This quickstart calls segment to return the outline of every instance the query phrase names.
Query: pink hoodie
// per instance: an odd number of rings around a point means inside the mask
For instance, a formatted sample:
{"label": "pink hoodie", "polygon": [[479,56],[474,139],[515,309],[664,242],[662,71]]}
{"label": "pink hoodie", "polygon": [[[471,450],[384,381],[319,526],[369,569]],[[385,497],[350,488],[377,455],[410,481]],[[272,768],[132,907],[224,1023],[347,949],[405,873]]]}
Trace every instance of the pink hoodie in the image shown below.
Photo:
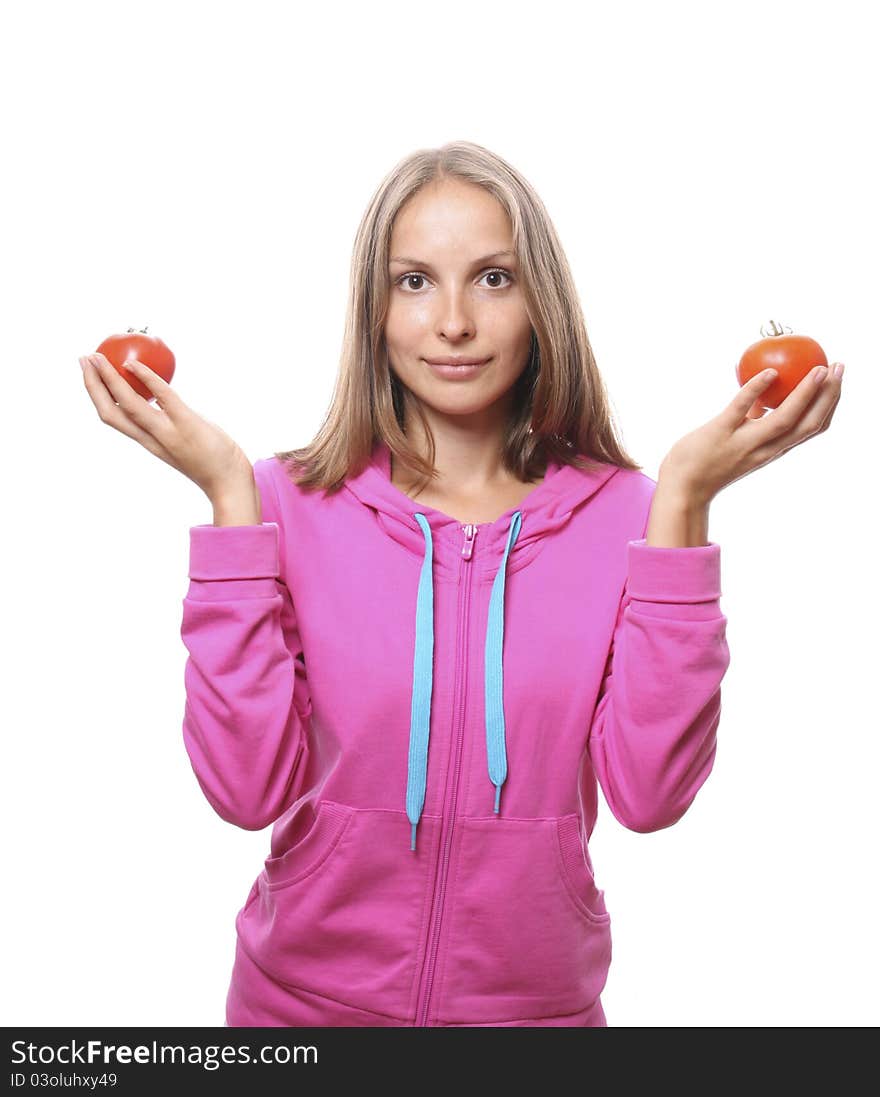
{"label": "pink hoodie", "polygon": [[227,1025],[328,1026],[605,1026],[600,998],[611,960],[610,917],[593,872],[588,843],[597,815],[597,788],[622,825],[640,833],[672,826],[687,809],[713,766],[721,707],[720,684],[730,660],[720,602],[720,547],[649,547],[644,539],[655,482],[645,474],[604,463],[591,473],[551,462],[543,481],[495,522],[468,526],[405,495],[391,483],[389,448],[377,442],[371,462],[332,497],[299,489],[276,457],[256,462],[262,525],[190,528],[190,567],[181,634],[186,649],[184,743],[201,790],[220,817],[250,831],[272,826],[270,854],[236,917],[237,945],[225,1016]]}

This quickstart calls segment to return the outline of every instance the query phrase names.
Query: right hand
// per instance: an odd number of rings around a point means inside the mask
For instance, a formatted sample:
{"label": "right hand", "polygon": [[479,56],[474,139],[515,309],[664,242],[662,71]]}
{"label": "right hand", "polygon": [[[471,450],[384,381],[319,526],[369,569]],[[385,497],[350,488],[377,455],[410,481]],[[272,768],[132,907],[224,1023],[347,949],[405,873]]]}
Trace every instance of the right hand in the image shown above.
{"label": "right hand", "polygon": [[[80,358],[85,386],[103,422],[133,439],[198,485],[213,503],[231,488],[253,480],[253,468],[241,448],[218,426],[202,418],[186,405],[166,381],[142,363],[131,372],[154,394],[158,408],[139,395],[102,354],[94,354]],[[97,365],[90,364],[89,358],[95,359]],[[128,362],[127,369],[136,363]]]}

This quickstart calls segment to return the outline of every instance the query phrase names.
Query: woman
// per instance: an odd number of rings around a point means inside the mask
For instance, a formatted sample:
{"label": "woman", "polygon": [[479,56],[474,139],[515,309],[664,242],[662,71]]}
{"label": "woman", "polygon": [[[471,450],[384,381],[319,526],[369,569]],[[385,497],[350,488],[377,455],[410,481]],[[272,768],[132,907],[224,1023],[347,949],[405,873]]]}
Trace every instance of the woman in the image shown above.
{"label": "woman", "polygon": [[312,444],[252,464],[230,437],[195,414],[159,376],[137,368],[159,407],[142,400],[99,355],[83,376],[101,418],[195,481],[214,504],[214,524],[190,528],[190,577],[181,634],[188,651],[183,737],[199,786],[221,818],[249,830],[273,825],[270,854],[236,918],[237,942],[225,1023],[244,1026],[601,1026],[607,1024],[600,997],[611,958],[610,919],[588,850],[600,787],[615,818],[635,832],[663,829],[682,817],[712,768],[720,716],[720,684],[730,660],[720,603],[720,547],[707,539],[708,507],[719,490],[829,426],[841,391],[836,377],[819,388],[808,377],[772,415],[756,422],[766,377],[751,379],[719,415],[672,446],[654,482],[619,445],[563,250],[539,197],[512,167],[479,145],[461,142],[407,156],[382,182],[365,213],[355,244],[347,328],[339,379],[328,415]]}

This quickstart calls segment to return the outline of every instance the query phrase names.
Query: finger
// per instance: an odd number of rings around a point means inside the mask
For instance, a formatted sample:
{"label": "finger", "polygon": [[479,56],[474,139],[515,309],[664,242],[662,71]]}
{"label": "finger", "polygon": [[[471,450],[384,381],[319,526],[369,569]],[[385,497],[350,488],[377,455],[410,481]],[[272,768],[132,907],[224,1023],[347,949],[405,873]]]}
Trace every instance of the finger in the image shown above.
{"label": "finger", "polygon": [[[96,363],[97,373],[114,400],[139,427],[146,430],[151,430],[157,415],[157,409],[153,408],[132,386],[105,356],[97,352],[89,358]],[[127,365],[122,368],[129,369]]]}
{"label": "finger", "polygon": [[824,380],[821,385],[811,384],[818,394],[805,412],[797,421],[789,433],[780,437],[783,442],[793,438],[795,444],[825,430],[830,423],[841,394],[840,380],[833,377],[833,368],[838,363],[832,363]]}
{"label": "finger", "polygon": [[95,406],[101,421],[138,442],[155,455],[167,460],[165,450],[155,438],[131,419],[123,408],[115,402],[97,367],[86,358],[82,359],[84,384]]}
{"label": "finger", "polygon": [[821,406],[828,405],[824,410],[819,428],[823,432],[829,426],[841,397],[842,391],[842,374],[838,377],[834,377],[834,370],[841,363],[833,363],[829,369],[829,373],[824,383],[821,387],[822,397]]}
{"label": "finger", "polygon": [[[808,374],[798,387],[807,382],[808,389],[816,390],[806,398],[813,401],[795,422],[794,426],[788,431],[775,431],[764,437],[758,437],[759,445],[753,453],[760,460],[770,455],[779,456],[817,434],[825,431],[830,424],[841,394],[841,387],[838,379],[833,378],[832,370],[835,363],[833,363],[822,384],[816,384]],[[793,394],[793,392],[770,418],[775,420]]]}
{"label": "finger", "polygon": [[184,403],[166,380],[144,363],[135,359],[126,363],[126,367],[150,390],[161,410],[167,414],[169,418],[176,422],[182,411],[186,410]]}
{"label": "finger", "polygon": [[774,411],[773,415],[768,417],[768,437],[779,437],[792,431],[800,424],[809,406],[824,389],[824,379],[821,384],[816,384],[817,370],[815,369],[806,374],[803,378]]}
{"label": "finger", "polygon": [[818,390],[818,397],[809,408],[808,412],[797,425],[798,432],[802,432],[808,437],[825,430],[830,422],[841,395],[841,387],[838,379],[833,378],[833,369],[836,363],[832,363],[822,384],[814,387]]}
{"label": "finger", "polygon": [[761,400],[757,399],[752,405],[746,415],[751,419],[758,419],[762,418],[766,410]]}
{"label": "finger", "polygon": [[749,379],[741,388],[722,414],[721,418],[725,425],[733,431],[746,417],[753,418],[761,418],[763,411],[758,415],[753,414],[757,406],[763,408],[759,403],[760,397],[769,387],[776,376],[765,371]]}

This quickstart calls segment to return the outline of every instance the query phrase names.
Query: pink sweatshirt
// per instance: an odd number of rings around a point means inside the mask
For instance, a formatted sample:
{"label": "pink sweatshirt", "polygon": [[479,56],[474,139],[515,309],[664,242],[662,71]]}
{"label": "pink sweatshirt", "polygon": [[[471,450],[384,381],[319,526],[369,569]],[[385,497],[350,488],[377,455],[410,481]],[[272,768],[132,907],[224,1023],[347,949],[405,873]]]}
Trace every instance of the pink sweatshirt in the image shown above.
{"label": "pink sweatshirt", "polygon": [[720,547],[649,547],[644,539],[655,482],[643,473],[605,464],[592,473],[551,462],[543,481],[495,522],[469,526],[409,498],[391,483],[389,448],[377,442],[371,462],[333,497],[299,489],[275,456],[254,465],[262,506],[262,525],[190,528],[190,574],[180,634],[186,647],[184,741],[198,784],[222,819],[251,831],[272,825],[270,853],[236,918],[237,944],[226,1015],[228,1025],[565,1026],[606,1024],[600,1000],[611,958],[610,919],[588,849],[600,786],[610,810],[626,828],[644,833],[673,825],[687,809],[713,766],[721,707],[720,685],[730,660],[720,599]]}

